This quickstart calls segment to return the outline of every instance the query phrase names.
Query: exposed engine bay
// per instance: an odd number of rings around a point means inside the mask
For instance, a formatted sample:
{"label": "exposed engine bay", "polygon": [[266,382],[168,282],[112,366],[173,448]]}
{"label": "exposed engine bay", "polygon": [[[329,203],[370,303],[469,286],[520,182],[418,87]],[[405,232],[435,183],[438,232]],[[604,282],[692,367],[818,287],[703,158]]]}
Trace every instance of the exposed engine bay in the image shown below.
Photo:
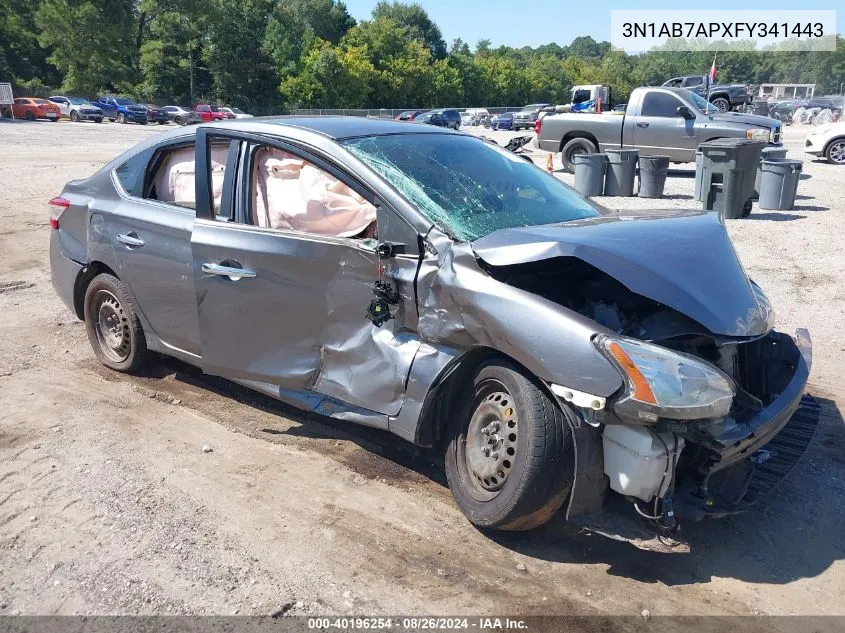
{"label": "exposed engine bay", "polygon": [[677,420],[662,417],[647,425],[618,417],[610,406],[604,411],[585,413],[585,421],[601,431],[606,485],[632,503],[636,513],[653,525],[664,537],[678,532],[676,517],[700,518],[730,514],[748,492],[756,467],[774,456],[763,448],[787,423],[799,405],[800,395],[776,421],[760,422],[768,406],[775,402],[794,382],[802,356],[794,338],[775,331],[752,337],[733,337],[713,334],[695,320],[655,300],[636,294],[611,276],[574,256],[501,266],[487,266],[486,271],[500,281],[548,299],[594,321],[620,335],[654,344],[704,360],[722,371],[734,382],[735,394],[729,414],[718,418]]}

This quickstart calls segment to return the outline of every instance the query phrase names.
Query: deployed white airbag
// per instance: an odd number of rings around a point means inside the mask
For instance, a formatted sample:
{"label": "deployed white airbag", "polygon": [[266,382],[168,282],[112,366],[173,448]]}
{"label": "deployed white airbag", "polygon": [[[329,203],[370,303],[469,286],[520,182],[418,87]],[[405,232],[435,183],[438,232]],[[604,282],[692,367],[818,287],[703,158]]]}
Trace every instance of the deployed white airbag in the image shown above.
{"label": "deployed white airbag", "polygon": [[[155,182],[157,199],[161,201],[170,203],[185,207],[196,208],[195,182],[196,178],[196,169],[194,147],[186,147],[169,153],[164,159],[157,173]],[[215,211],[220,209],[226,160],[228,148],[224,145],[212,145],[211,150],[211,167],[213,202]]]}
{"label": "deployed white airbag", "polygon": [[257,226],[293,230],[334,237],[349,237],[361,234],[376,218],[376,208],[340,181],[306,161],[280,150],[263,148],[256,152],[254,161],[253,184],[255,195],[253,210],[253,221]]}

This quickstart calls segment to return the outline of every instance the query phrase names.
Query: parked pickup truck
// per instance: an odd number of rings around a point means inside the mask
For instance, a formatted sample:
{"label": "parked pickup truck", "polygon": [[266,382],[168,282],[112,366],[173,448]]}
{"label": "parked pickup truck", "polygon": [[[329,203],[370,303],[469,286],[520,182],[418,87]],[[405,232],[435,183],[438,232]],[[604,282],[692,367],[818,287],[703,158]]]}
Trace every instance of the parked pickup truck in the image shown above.
{"label": "parked pickup truck", "polygon": [[678,77],[669,80],[662,85],[666,87],[684,88],[694,92],[707,99],[721,111],[735,110],[753,102],[753,95],[749,94],[745,84],[734,84],[726,85],[718,84],[710,86],[708,91],[709,76],[705,75],[690,76]]}
{"label": "parked pickup truck", "polygon": [[105,96],[101,96],[92,104],[96,107],[101,109],[104,116],[113,122],[126,123],[130,121],[145,125],[147,124],[148,120],[146,107],[135,103],[131,100],[123,97]]}
{"label": "parked pickup truck", "polygon": [[537,121],[535,147],[553,153],[560,152],[564,168],[572,170],[572,157],[579,153],[593,153],[614,148],[638,148],[641,155],[668,155],[672,162],[693,162],[700,143],[718,138],[745,138],[763,141],[776,145],[781,144],[781,123],[774,119],[756,115],[720,111],[700,96],[685,89],[658,87],[636,88],[631,94],[626,111],[601,114],[583,113],[566,113],[547,116]]}

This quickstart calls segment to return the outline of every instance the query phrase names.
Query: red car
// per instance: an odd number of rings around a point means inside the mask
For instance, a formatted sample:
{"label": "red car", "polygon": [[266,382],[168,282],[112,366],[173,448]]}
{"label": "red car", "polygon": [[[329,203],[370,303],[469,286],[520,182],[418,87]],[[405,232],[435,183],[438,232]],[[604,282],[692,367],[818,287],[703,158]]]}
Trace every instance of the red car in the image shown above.
{"label": "red car", "polygon": [[218,105],[198,104],[194,110],[201,115],[203,122],[220,121],[225,120],[226,115]]}
{"label": "red car", "polygon": [[16,98],[12,107],[12,111],[15,118],[24,118],[31,121],[38,119],[47,119],[53,121],[58,121],[61,116],[61,109],[54,103],[45,99],[37,98]]}

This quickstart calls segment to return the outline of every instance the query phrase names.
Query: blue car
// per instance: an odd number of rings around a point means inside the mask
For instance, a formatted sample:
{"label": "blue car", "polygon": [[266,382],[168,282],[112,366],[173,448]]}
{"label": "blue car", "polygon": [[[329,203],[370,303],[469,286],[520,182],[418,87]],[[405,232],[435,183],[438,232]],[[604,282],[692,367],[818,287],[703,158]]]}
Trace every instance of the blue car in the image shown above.
{"label": "blue car", "polygon": [[507,112],[494,117],[491,121],[491,129],[495,130],[499,129],[504,130],[513,130],[513,113]]}

